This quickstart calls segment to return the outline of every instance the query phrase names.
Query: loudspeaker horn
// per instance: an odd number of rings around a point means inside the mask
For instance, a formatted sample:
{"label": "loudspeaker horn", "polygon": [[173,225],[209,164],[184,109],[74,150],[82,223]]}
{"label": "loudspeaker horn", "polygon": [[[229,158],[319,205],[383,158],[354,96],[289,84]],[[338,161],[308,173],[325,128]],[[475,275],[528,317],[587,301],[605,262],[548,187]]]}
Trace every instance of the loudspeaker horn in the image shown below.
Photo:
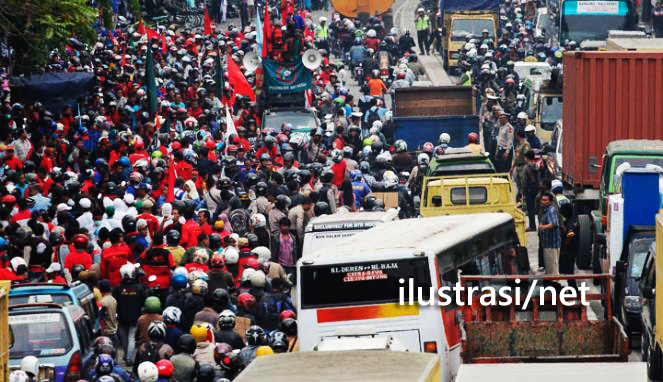
{"label": "loudspeaker horn", "polygon": [[314,70],[320,66],[323,62],[323,58],[321,54],[315,49],[309,49],[304,52],[302,57],[303,65],[310,70]]}
{"label": "loudspeaker horn", "polygon": [[249,72],[253,72],[259,67],[261,62],[260,57],[254,52],[252,51],[244,55],[243,60],[243,65],[246,69]]}

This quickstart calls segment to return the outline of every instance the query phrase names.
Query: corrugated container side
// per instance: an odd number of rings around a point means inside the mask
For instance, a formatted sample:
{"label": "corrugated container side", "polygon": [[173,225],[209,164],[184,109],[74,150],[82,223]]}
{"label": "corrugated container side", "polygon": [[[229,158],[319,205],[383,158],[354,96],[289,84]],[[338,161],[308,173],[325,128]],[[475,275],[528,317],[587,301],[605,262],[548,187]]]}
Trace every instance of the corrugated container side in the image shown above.
{"label": "corrugated container side", "polygon": [[9,323],[8,319],[9,299],[10,281],[0,281],[0,381],[9,381],[9,372],[8,368],[9,356]]}
{"label": "corrugated container side", "polygon": [[663,139],[663,53],[635,52],[573,52],[565,54],[564,59],[563,146],[563,170],[565,179],[577,186],[586,187],[598,187],[600,176],[600,168],[603,152],[610,141],[621,139]]}
{"label": "corrugated container side", "polygon": [[442,87],[420,87],[400,88],[395,90],[395,105],[394,116],[399,117],[430,116],[471,115],[476,113],[471,87],[459,86],[446,86]]}

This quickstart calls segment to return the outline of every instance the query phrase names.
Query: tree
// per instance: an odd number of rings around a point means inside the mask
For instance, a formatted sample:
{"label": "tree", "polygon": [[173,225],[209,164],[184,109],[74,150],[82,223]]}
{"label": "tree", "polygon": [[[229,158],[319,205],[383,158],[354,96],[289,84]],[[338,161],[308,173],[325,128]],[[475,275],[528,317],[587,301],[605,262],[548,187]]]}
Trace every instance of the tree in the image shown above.
{"label": "tree", "polygon": [[96,35],[93,24],[97,16],[96,10],[87,4],[87,0],[0,0],[0,39],[6,40],[7,44],[13,51],[8,63],[13,75],[34,73],[40,72],[48,60],[48,54],[55,48],[62,50],[70,38],[74,37],[84,43],[94,42]]}

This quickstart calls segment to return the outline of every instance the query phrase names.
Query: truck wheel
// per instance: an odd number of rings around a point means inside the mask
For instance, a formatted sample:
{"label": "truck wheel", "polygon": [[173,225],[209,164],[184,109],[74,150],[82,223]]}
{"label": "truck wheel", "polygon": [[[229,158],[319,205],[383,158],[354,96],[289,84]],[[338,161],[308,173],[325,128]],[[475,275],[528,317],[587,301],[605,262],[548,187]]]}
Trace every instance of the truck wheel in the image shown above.
{"label": "truck wheel", "polygon": [[644,362],[648,362],[649,345],[646,341],[646,338],[644,333],[642,333],[641,336],[641,360]]}
{"label": "truck wheel", "polygon": [[[592,273],[599,274],[604,273],[601,267],[602,253],[603,249],[604,251],[604,246],[600,244],[594,244],[594,250],[592,256]],[[594,285],[602,284],[602,280],[598,279],[594,279]]]}
{"label": "truck wheel", "polygon": [[592,235],[591,220],[588,215],[578,215],[578,222],[579,235],[578,246],[578,252],[576,262],[579,269],[587,270],[591,268],[591,257]]}
{"label": "truck wheel", "polygon": [[661,353],[659,349],[654,349],[656,350],[652,350],[648,357],[647,364],[647,373],[650,380],[655,381],[661,381]]}

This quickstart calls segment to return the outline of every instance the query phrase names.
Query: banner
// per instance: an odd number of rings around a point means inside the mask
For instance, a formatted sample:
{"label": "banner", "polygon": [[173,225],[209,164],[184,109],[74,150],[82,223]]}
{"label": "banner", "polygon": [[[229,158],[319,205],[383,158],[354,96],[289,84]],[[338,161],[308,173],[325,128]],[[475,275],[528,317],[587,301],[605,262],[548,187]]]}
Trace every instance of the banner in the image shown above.
{"label": "banner", "polygon": [[265,82],[265,87],[268,94],[278,94],[302,92],[312,88],[312,75],[310,70],[305,67],[300,59],[294,63],[279,63],[274,60],[268,59],[263,59],[264,76]]}

